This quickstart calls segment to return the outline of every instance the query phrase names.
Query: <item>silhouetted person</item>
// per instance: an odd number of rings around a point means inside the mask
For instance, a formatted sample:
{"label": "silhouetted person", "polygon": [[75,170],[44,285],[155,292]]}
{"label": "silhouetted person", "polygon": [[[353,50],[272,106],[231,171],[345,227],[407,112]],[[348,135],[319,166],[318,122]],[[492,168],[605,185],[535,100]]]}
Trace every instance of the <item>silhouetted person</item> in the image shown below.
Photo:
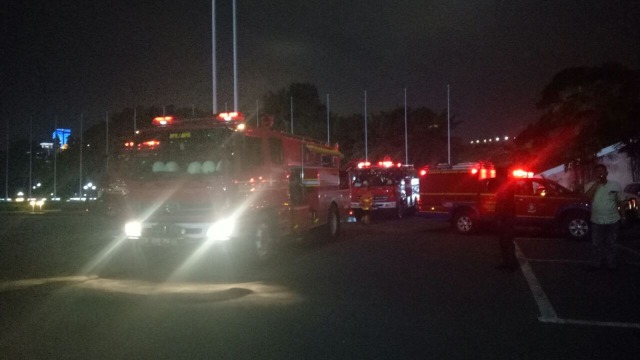
{"label": "silhouetted person", "polygon": [[506,181],[498,190],[496,197],[496,208],[497,230],[502,263],[497,268],[514,271],[518,268],[518,262],[515,253],[515,246],[514,241],[515,232],[514,228],[515,222],[515,211],[514,186]]}

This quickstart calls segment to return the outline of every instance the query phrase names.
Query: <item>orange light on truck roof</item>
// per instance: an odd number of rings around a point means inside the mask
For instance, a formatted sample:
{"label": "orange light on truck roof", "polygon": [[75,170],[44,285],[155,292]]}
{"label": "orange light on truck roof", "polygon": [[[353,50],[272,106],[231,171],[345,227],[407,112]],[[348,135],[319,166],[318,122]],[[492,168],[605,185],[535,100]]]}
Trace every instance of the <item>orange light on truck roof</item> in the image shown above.
{"label": "orange light on truck roof", "polygon": [[152,125],[160,126],[164,126],[172,124],[174,122],[174,118],[171,116],[161,116],[159,117],[155,117],[152,122],[154,124]]}
{"label": "orange light on truck roof", "polygon": [[224,121],[226,122],[235,121],[239,122],[244,121],[244,117],[242,113],[236,112],[224,112],[218,114],[217,117],[218,120]]}
{"label": "orange light on truck roof", "polygon": [[150,140],[138,144],[138,149],[153,149],[156,147],[160,145],[160,141],[156,140]]}

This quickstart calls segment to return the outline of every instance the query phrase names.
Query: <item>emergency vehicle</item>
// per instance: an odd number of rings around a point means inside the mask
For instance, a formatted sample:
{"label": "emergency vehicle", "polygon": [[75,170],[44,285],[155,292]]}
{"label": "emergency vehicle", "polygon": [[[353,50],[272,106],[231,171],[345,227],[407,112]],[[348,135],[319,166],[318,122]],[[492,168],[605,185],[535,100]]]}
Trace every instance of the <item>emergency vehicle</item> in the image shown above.
{"label": "emergency vehicle", "polygon": [[499,174],[491,162],[473,162],[449,166],[441,165],[434,168],[426,167],[420,170],[420,186],[419,213],[427,217],[451,222],[452,227],[458,232],[464,234],[472,232],[481,224],[490,224],[496,220],[496,194],[506,186],[514,188],[516,225],[520,227],[553,228],[561,231],[570,238],[581,240],[588,237],[590,212],[589,203],[582,194],[575,193],[550,180],[533,176],[533,173],[517,169],[510,169],[508,174]]}
{"label": "emergency vehicle", "polygon": [[384,160],[373,163],[364,160],[348,168],[351,184],[351,209],[358,218],[361,211],[360,197],[366,185],[373,196],[373,205],[371,210],[390,213],[399,218],[403,218],[406,214],[415,212],[419,193],[419,179],[414,166],[391,161],[387,156]]}
{"label": "emergency vehicle", "polygon": [[125,237],[133,243],[144,246],[179,246],[186,245],[209,246],[216,243],[230,244],[255,261],[266,260],[273,255],[275,245],[285,238],[296,238],[313,228],[325,226],[327,239],[339,236],[341,219],[348,212],[350,195],[346,175],[340,177],[339,161],[342,156],[337,147],[328,146],[313,140],[272,130],[269,124],[253,128],[247,127],[240,113],[222,113],[209,118],[181,119],[169,116],[157,117],[153,120],[154,127],[142,131],[125,144],[120,172],[117,181],[124,194]]}

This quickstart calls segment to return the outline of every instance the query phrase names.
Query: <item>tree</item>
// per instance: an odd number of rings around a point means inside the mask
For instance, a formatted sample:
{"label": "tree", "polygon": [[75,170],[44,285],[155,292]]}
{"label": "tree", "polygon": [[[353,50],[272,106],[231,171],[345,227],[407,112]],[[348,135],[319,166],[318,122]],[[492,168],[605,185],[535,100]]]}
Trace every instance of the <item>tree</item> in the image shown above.
{"label": "tree", "polygon": [[543,90],[536,106],[544,112],[540,119],[518,136],[517,143],[520,148],[528,151],[531,163],[541,169],[563,164],[570,166],[580,165],[591,165],[596,159],[597,152],[604,147],[620,142],[633,146],[635,140],[640,134],[640,128],[638,124],[638,108],[639,98],[638,73],[618,64],[609,63],[596,67],[575,67],[560,71]]}
{"label": "tree", "polygon": [[[322,139],[326,137],[326,107],[320,100],[318,90],[314,85],[307,83],[293,83],[287,88],[283,88],[274,92],[269,92],[263,97],[264,107],[264,113],[274,116],[274,123],[273,128],[282,131],[291,132],[292,124],[294,134],[303,136],[307,136],[316,139]],[[291,120],[293,116],[293,124]]]}

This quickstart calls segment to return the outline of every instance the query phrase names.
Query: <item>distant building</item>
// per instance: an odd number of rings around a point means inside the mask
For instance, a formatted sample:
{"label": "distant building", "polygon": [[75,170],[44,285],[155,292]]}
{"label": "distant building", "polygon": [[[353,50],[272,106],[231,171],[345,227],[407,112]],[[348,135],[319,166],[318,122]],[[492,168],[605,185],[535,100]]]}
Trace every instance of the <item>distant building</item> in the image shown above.
{"label": "distant building", "polygon": [[59,142],[60,149],[65,150],[68,146],[68,140],[71,134],[71,130],[69,129],[68,129],[59,128],[54,131],[52,135],[52,139],[54,140],[54,144],[57,142]]}

